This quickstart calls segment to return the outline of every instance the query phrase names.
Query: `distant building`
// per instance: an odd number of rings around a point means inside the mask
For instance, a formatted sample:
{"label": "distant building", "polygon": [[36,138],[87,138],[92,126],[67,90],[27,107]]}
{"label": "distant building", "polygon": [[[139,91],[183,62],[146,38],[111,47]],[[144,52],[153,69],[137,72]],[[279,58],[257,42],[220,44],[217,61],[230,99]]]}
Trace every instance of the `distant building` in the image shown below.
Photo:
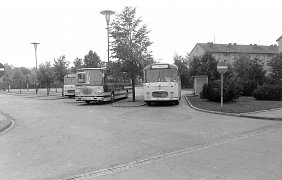
{"label": "distant building", "polygon": [[279,47],[278,48],[278,52],[281,53],[282,53],[282,36],[281,36],[276,40],[278,43]]}
{"label": "distant building", "polygon": [[[231,64],[242,55],[247,56],[251,58],[256,58],[261,60],[264,62],[268,61],[270,59],[277,54],[278,54],[278,46],[276,45],[264,46],[255,44],[245,45],[239,45],[235,43],[233,45],[232,43],[226,44],[215,44],[211,42],[207,42],[209,43],[197,43],[194,47],[189,55],[191,59],[192,58],[196,56],[201,56],[205,54],[207,52],[211,53],[218,61],[225,61],[229,64]],[[280,46],[279,48],[280,52],[282,52],[281,47],[282,49],[282,36],[276,41],[278,41]]]}

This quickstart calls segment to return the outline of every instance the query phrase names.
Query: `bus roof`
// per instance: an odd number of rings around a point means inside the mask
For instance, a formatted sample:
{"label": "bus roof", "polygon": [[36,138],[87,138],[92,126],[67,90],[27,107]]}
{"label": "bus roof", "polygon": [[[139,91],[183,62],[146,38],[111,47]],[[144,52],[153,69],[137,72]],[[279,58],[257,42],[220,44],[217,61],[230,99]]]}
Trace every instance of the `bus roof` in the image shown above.
{"label": "bus roof", "polygon": [[105,68],[79,68],[81,69],[77,69],[76,71],[80,71],[89,70],[105,70]]}
{"label": "bus roof", "polygon": [[176,69],[177,71],[178,67],[177,66],[173,64],[161,63],[159,64],[152,64],[145,67],[144,70],[159,69]]}

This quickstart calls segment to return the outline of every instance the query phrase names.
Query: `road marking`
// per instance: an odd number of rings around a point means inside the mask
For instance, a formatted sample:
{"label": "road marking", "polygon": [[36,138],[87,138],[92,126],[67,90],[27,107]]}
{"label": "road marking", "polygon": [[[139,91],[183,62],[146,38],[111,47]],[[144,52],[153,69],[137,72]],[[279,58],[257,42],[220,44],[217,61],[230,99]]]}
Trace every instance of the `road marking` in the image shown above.
{"label": "road marking", "polygon": [[229,137],[220,139],[214,142],[204,144],[172,152],[161,155],[156,156],[149,158],[135,161],[119,165],[112,167],[107,168],[89,172],[76,175],[66,178],[58,179],[61,180],[84,180],[97,177],[115,173],[124,170],[137,167],[148,164],[174,157],[185,154],[201,150],[210,148],[224,144],[238,141],[257,136],[265,134],[276,130],[282,128],[282,123],[278,123],[280,124],[276,124],[256,129],[252,131],[246,132],[234,137]]}

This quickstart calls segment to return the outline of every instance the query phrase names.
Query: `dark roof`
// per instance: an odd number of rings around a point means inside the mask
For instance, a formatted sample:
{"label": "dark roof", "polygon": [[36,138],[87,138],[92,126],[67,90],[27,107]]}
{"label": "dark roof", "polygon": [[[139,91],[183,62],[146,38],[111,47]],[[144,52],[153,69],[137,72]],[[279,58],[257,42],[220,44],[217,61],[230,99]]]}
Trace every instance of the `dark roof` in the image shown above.
{"label": "dark roof", "polygon": [[282,34],[276,41],[278,42],[282,37]]}
{"label": "dark roof", "polygon": [[215,53],[227,53],[225,52],[233,53],[237,53],[256,54],[277,54],[278,52],[278,46],[272,46],[274,45],[269,46],[257,45],[256,44],[252,45],[247,45],[229,44],[222,44],[204,43],[198,43],[198,45],[208,52]]}

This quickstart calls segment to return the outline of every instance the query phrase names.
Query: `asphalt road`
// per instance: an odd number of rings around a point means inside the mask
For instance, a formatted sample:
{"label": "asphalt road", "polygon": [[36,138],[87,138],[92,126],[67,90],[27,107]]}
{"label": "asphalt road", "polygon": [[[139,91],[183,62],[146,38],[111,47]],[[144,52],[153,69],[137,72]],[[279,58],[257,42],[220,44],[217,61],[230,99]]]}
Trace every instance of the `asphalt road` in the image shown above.
{"label": "asphalt road", "polygon": [[15,124],[11,129],[0,135],[0,180],[43,179],[133,179],[197,179],[201,180],[218,179],[282,179],[282,122],[250,119],[212,114],[208,114],[190,109],[183,97],[179,106],[171,105],[162,105],[131,107],[114,107],[110,104],[94,104],[88,105],[76,102],[72,99],[64,99],[56,96],[48,97],[44,96],[38,97],[25,95],[0,95],[0,111],[10,116],[15,120]]}

